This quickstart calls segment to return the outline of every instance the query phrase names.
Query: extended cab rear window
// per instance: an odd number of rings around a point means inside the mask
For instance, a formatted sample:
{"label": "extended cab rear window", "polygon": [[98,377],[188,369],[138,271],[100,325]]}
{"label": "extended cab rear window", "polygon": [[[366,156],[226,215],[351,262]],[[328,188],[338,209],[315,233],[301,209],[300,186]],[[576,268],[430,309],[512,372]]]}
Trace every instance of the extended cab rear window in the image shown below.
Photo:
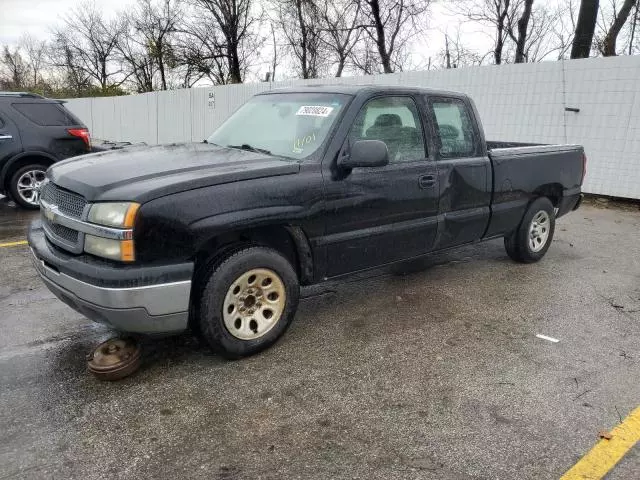
{"label": "extended cab rear window", "polygon": [[41,126],[75,126],[81,123],[66,109],[61,105],[57,103],[12,103],[13,108],[19,112],[29,120],[34,123]]}
{"label": "extended cab rear window", "polygon": [[470,112],[467,106],[461,99],[442,97],[433,97],[430,101],[434,117],[437,135],[439,157],[447,158],[473,157],[476,153],[477,138],[474,129],[474,123]]}

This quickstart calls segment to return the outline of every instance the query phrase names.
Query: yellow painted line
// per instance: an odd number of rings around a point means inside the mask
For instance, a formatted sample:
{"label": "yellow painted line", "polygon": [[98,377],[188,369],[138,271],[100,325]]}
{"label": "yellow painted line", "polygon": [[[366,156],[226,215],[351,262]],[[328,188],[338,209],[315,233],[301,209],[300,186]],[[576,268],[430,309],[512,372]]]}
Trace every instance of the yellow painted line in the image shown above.
{"label": "yellow painted line", "polygon": [[21,241],[12,242],[4,243],[0,243],[0,248],[5,247],[10,247],[15,246],[26,245],[28,242],[25,240]]}
{"label": "yellow painted line", "polygon": [[636,407],[620,424],[610,431],[611,439],[602,439],[568,471],[561,478],[561,480],[585,480],[602,479],[623,457],[640,439],[640,407]]}

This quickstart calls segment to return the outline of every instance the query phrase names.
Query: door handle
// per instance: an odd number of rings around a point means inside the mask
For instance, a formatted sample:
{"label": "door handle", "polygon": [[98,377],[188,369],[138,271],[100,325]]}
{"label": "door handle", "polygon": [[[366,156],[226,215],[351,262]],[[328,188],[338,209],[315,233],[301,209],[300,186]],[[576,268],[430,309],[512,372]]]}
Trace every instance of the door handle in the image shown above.
{"label": "door handle", "polygon": [[12,135],[2,134],[0,134],[0,140],[9,140],[13,138]]}
{"label": "door handle", "polygon": [[434,175],[424,175],[420,177],[419,178],[419,184],[420,188],[427,188],[432,187],[436,184],[436,179]]}

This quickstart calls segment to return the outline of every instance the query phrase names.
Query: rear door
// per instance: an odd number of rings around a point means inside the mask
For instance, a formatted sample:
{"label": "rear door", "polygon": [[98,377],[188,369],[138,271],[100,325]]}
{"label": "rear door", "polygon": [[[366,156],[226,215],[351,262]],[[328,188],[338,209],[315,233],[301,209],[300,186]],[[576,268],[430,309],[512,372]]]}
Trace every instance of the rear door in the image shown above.
{"label": "rear door", "polygon": [[366,102],[357,115],[348,135],[348,142],[376,139],[386,142],[390,156],[389,164],[382,167],[355,168],[350,172],[325,180],[327,219],[326,235],[323,240],[328,257],[328,267],[327,276],[334,276],[426,253],[432,248],[437,230],[438,190],[436,164],[428,155],[426,149],[426,134],[418,105],[413,97],[408,95],[377,96]]}
{"label": "rear door", "polygon": [[428,96],[427,101],[435,145],[435,154],[439,183],[440,202],[439,206],[440,228],[435,248],[439,249],[467,243],[482,238],[489,220],[492,185],[490,161],[483,147],[484,139],[470,102],[465,97],[443,96]]}
{"label": "rear door", "polygon": [[11,104],[13,110],[12,115],[20,117],[22,143],[25,151],[43,151],[52,155],[58,159],[62,159],[86,153],[90,150],[89,139],[82,136],[81,131],[86,129],[82,122],[60,103],[52,100],[44,100],[29,98],[15,99]]}

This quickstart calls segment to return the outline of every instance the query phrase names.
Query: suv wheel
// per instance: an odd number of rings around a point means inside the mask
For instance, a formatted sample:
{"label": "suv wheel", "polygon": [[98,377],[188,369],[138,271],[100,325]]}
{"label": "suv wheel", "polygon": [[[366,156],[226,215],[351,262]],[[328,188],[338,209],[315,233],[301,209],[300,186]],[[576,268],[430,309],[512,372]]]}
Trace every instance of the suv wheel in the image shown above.
{"label": "suv wheel", "polygon": [[47,166],[40,164],[31,164],[19,168],[11,177],[9,185],[9,191],[13,200],[19,205],[24,208],[31,209],[39,209],[40,187],[45,178]]}
{"label": "suv wheel", "polygon": [[525,213],[521,223],[517,229],[510,235],[504,238],[504,242],[505,248],[509,257],[518,262],[525,263],[533,263],[539,261],[546,253],[552,241],[554,233],[556,216],[553,205],[549,199],[545,197],[541,197],[532,202]]}
{"label": "suv wheel", "polygon": [[197,316],[199,333],[213,350],[228,358],[238,358],[254,354],[270,346],[286,331],[296,312],[299,296],[299,285],[296,273],[289,261],[277,251],[266,247],[253,246],[237,250],[212,266],[210,275],[203,286]]}

